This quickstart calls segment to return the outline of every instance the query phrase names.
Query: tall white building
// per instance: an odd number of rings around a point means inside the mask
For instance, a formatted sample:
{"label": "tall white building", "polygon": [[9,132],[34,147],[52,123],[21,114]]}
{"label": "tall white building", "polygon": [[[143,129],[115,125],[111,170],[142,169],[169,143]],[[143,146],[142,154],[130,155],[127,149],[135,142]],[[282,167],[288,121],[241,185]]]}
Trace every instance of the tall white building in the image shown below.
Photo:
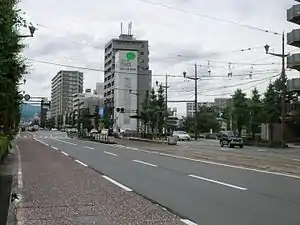
{"label": "tall white building", "polygon": [[[114,117],[116,108],[116,101],[114,92],[116,91],[116,73],[118,72],[116,66],[116,55],[118,51],[132,51],[137,53],[137,57],[136,61],[137,65],[137,87],[131,89],[131,93],[128,87],[123,94],[127,91],[126,95],[130,94],[130,98],[137,98],[138,104],[134,110],[139,110],[143,101],[145,94],[146,90],[150,90],[152,85],[152,74],[150,69],[149,71],[149,48],[147,40],[138,40],[133,37],[131,31],[127,34],[120,33],[122,34],[117,38],[112,39],[105,45],[104,78],[104,93],[105,103],[108,109],[110,116],[115,119]],[[134,128],[137,129],[138,127]]]}
{"label": "tall white building", "polygon": [[135,130],[137,127],[137,119],[132,117],[136,115],[136,111],[138,106],[138,102],[137,95],[131,94],[128,90],[138,90],[138,55],[137,51],[118,51],[115,56],[116,71],[115,74],[115,80],[114,103],[115,107],[114,114],[115,124],[115,128],[124,129],[130,129]]}

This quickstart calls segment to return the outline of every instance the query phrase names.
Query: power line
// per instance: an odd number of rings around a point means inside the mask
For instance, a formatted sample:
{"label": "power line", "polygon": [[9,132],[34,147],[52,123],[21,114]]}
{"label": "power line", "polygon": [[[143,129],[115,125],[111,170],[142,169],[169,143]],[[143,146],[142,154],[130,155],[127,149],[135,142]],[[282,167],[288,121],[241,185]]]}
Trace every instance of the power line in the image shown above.
{"label": "power line", "polygon": [[[219,86],[212,88],[206,89],[202,89],[202,91],[200,92],[198,92],[198,94],[205,93],[221,89],[225,89],[229,88],[236,87],[249,84],[252,83],[258,82],[264,80],[270,79],[276,77],[277,77],[281,74],[276,73],[278,74],[271,76],[256,80],[253,80],[242,83],[235,84],[229,85],[225,85]],[[183,91],[181,92],[188,93],[193,92],[192,90],[190,91]]]}
{"label": "power line", "polygon": [[149,1],[150,0],[137,0],[145,3],[154,5],[169,9],[181,12],[198,16],[209,19],[221,22],[223,22],[251,29],[261,31],[266,33],[270,33],[276,35],[282,35],[278,32],[277,32],[249,25],[240,23],[235,21],[227,20],[204,14],[200,13],[197,13],[183,9],[172,6],[166,5],[161,3]]}
{"label": "power line", "polygon": [[[40,60],[33,59],[27,58],[27,60],[34,62],[51,65],[55,66],[59,66],[64,67],[77,69],[93,71],[98,72],[104,72],[104,70],[103,69],[86,67],[80,66],[76,66],[64,64],[52,62]],[[212,78],[217,77],[221,78],[223,77],[225,78],[227,76],[217,76],[211,75],[213,76],[202,76],[205,77]],[[233,77],[244,76],[250,75],[249,74],[244,73],[246,74],[239,74],[233,75]],[[163,77],[166,75],[164,74],[154,74],[151,76],[158,77]],[[175,77],[180,78],[184,77],[180,74],[178,75],[168,75],[171,77]],[[130,74],[135,74],[133,73],[127,72],[123,72],[121,73]],[[148,76],[148,74],[142,74],[142,73],[138,76],[143,75]],[[256,73],[254,72],[251,74],[256,75],[254,74],[259,74],[259,72]],[[114,72],[119,72],[117,71],[116,71]]]}
{"label": "power line", "polygon": [[[270,78],[267,78],[261,82],[257,84],[255,84],[249,87],[241,89],[243,90],[243,91],[251,89],[265,83],[269,81]],[[229,93],[224,93],[217,95],[203,95],[201,96],[212,97],[227,95],[232,94],[232,92],[227,92]],[[277,77],[279,76],[278,74]]]}

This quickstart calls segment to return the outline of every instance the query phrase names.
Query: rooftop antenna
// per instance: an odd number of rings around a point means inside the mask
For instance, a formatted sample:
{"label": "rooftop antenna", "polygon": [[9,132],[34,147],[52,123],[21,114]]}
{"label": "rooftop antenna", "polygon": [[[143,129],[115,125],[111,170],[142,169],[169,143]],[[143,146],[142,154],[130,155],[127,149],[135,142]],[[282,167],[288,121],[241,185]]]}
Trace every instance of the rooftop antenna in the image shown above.
{"label": "rooftop antenna", "polygon": [[129,22],[128,27],[128,35],[131,35],[132,31],[132,22]]}
{"label": "rooftop antenna", "polygon": [[121,22],[121,36],[123,33],[123,22]]}

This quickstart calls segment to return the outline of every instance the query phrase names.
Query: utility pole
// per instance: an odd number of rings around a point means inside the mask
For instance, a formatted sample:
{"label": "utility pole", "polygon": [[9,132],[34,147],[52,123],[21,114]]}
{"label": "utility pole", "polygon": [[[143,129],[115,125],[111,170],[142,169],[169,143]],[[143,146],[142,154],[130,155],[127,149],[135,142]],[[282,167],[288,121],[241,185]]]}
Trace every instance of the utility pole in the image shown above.
{"label": "utility pole", "polygon": [[194,101],[195,107],[195,117],[194,115],[195,123],[195,140],[199,139],[198,138],[198,123],[197,119],[198,109],[198,81],[200,78],[198,76],[198,72],[197,68],[198,66],[195,62],[194,68],[195,66],[194,71],[194,77],[189,77],[186,72],[183,72],[183,74],[184,78],[185,78],[189,79],[194,80],[195,88],[194,86],[195,97]]}
{"label": "utility pole", "polygon": [[282,90],[281,115],[281,147],[285,147],[285,136],[284,138],[285,130],[285,119],[286,101],[286,80],[287,82],[285,67],[285,58],[289,56],[291,54],[285,54],[285,34],[283,31],[282,36],[282,53],[279,54],[275,53],[270,53],[269,50],[270,46],[268,45],[266,45],[264,46],[266,53],[274,56],[281,57],[282,61],[281,83],[282,87],[281,86]]}
{"label": "utility pole", "polygon": [[194,89],[195,93],[195,140],[199,139],[198,138],[198,121],[197,117],[198,111],[198,87],[197,89],[198,83],[198,78],[197,65],[195,62],[195,72],[194,76],[195,75],[194,79],[195,83],[195,91]]}

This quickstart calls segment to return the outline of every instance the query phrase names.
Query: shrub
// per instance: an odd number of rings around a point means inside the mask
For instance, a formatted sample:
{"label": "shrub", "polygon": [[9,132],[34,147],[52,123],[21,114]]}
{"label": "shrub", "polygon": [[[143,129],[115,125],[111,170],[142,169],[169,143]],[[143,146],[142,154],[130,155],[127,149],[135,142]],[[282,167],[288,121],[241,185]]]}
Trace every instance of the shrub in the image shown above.
{"label": "shrub", "polygon": [[9,147],[10,145],[9,140],[8,138],[4,136],[0,136],[0,164],[7,155],[9,151]]}

